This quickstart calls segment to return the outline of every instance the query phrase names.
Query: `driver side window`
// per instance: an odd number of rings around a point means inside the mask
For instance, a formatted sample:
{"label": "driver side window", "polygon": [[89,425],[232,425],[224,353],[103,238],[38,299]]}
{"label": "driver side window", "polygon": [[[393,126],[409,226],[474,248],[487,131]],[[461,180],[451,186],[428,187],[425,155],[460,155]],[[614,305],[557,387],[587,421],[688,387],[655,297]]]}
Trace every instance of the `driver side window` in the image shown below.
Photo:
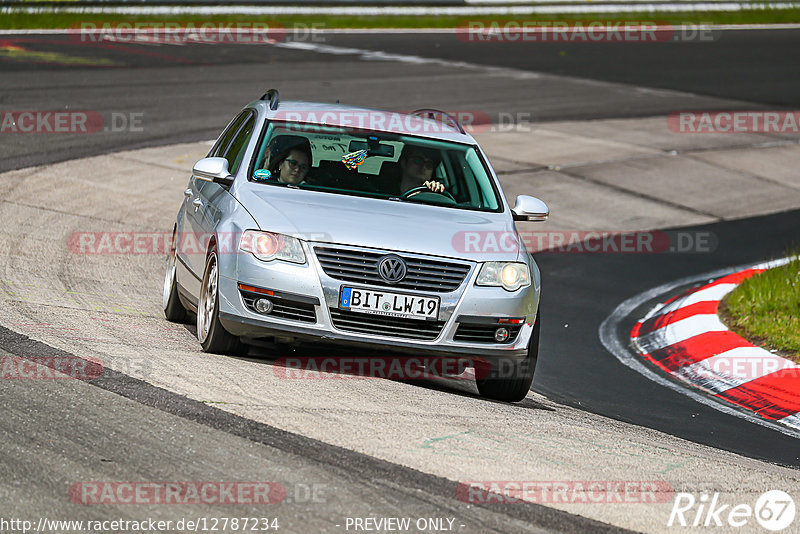
{"label": "driver side window", "polygon": [[247,116],[247,112],[242,112],[231,122],[222,134],[215,145],[209,153],[207,157],[222,157],[222,154],[226,152],[230,144],[233,137],[239,129]]}
{"label": "driver side window", "polygon": [[240,166],[248,145],[255,123],[255,115],[251,114],[241,127],[236,135],[231,142],[227,150],[222,156],[228,160],[229,164],[229,173],[235,175]]}
{"label": "driver side window", "polygon": [[255,113],[250,110],[245,110],[238,116],[231,123],[221,136],[216,145],[209,154],[209,157],[224,157],[228,162],[229,173],[235,175],[242,161],[249,140],[254,128],[255,122]]}

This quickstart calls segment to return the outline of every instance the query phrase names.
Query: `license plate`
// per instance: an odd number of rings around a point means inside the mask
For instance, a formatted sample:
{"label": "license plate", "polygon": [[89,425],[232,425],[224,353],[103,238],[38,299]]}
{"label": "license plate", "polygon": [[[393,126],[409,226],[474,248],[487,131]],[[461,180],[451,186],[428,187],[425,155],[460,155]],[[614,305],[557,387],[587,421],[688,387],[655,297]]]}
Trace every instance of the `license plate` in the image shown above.
{"label": "license plate", "polygon": [[346,287],[342,287],[340,301],[340,308],[358,312],[404,318],[436,320],[438,318],[439,302],[439,297],[428,297],[389,292],[378,290],[368,290]]}

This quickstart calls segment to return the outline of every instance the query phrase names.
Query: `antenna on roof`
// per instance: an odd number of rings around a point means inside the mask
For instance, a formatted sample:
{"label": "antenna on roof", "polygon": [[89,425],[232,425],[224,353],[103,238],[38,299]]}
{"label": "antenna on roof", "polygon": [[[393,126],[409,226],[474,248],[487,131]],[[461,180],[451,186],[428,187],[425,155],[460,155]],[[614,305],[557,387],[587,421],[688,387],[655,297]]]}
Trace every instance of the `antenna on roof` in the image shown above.
{"label": "antenna on roof", "polygon": [[456,129],[461,133],[466,135],[466,132],[460,123],[451,115],[443,111],[429,108],[425,108],[412,111],[409,115],[438,120],[441,122],[446,122],[441,118],[447,119],[452,125]]}
{"label": "antenna on roof", "polygon": [[272,111],[278,109],[280,103],[280,99],[278,90],[273,88],[268,90],[265,94],[261,96],[260,100],[270,102],[269,106]]}

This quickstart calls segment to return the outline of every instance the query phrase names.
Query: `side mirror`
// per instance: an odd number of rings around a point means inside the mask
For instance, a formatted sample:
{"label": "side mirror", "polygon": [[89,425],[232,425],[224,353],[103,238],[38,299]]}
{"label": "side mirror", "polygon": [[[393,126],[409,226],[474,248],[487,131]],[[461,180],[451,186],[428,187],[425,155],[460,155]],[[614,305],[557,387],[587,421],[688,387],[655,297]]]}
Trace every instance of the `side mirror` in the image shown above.
{"label": "side mirror", "polygon": [[514,221],[546,221],[550,213],[549,209],[543,201],[537,198],[525,195],[517,196],[515,207],[511,210]]}
{"label": "side mirror", "polygon": [[208,157],[200,160],[193,166],[193,174],[198,178],[204,180],[218,183],[224,185],[229,186],[233,183],[234,177],[228,172],[228,162],[225,158],[217,157]]}

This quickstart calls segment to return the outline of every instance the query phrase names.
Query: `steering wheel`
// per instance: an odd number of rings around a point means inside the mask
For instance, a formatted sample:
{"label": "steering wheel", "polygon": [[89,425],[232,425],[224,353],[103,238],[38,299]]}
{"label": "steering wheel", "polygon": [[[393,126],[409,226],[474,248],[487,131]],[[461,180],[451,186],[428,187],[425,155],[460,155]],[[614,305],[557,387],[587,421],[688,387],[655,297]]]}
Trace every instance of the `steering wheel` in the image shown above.
{"label": "steering wheel", "polygon": [[419,186],[411,189],[402,194],[400,198],[407,199],[417,195],[421,193],[433,193],[442,195],[448,198],[454,202],[458,202],[456,200],[448,191],[444,190],[440,192],[433,191],[426,186]]}

